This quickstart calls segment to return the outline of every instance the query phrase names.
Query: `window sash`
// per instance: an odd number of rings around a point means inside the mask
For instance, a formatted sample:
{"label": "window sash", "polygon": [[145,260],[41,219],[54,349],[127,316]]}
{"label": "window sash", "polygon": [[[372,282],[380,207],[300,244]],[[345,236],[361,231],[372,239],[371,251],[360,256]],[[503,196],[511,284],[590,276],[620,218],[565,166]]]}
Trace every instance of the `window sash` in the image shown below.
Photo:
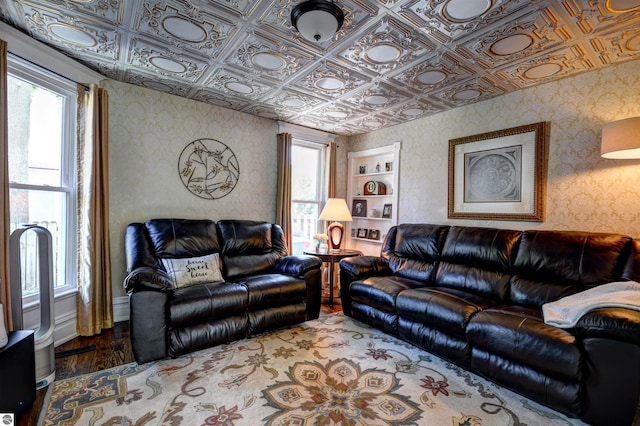
{"label": "window sash", "polygon": [[[60,171],[60,185],[35,184],[19,182],[9,182],[9,188],[17,190],[50,192],[63,194],[64,204],[63,211],[64,216],[60,225],[60,236],[63,240],[64,253],[59,254],[65,258],[61,266],[65,270],[61,282],[55,282],[54,295],[58,297],[77,290],[76,216],[77,198],[76,190],[77,186],[76,169],[76,145],[77,87],[75,83],[12,54],[9,54],[7,64],[9,75],[52,92],[62,97],[63,101],[62,110],[61,137],[62,141]],[[39,304],[39,293],[27,296],[23,296],[23,305],[27,307]],[[58,280],[54,272],[54,279]]]}

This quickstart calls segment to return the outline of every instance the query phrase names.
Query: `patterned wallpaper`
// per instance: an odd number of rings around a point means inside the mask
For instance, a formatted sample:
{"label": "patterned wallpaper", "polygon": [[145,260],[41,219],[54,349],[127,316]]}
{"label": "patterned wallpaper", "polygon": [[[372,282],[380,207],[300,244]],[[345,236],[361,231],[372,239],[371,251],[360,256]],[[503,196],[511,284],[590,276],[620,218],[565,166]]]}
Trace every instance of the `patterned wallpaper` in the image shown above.
{"label": "patterned wallpaper", "polygon": [[[600,158],[600,134],[603,123],[640,115],[640,61],[636,60],[527,89],[386,129],[351,137],[349,150],[356,151],[401,141],[400,166],[399,222],[446,223],[520,229],[545,229],[614,232],[640,237],[640,160],[609,160]],[[547,190],[546,221],[542,223],[497,221],[448,220],[447,213],[448,140],[532,123],[550,121],[550,136]]]}
{"label": "patterned wallpaper", "polygon": [[[127,224],[152,218],[168,217],[224,219],[228,218],[273,221],[275,216],[276,166],[276,135],[279,127],[274,121],[128,84],[108,80],[104,86],[109,91],[110,133],[110,235],[112,246],[112,278],[114,285],[114,296],[123,296],[122,283],[125,275],[124,232]],[[216,139],[227,145],[235,154],[239,162],[240,178],[232,192],[220,199],[206,200],[198,197],[187,190],[178,175],[178,159],[185,145],[200,137]]]}
{"label": "patterned wallpaper", "polygon": [[[399,221],[460,224],[520,229],[528,228],[617,232],[640,237],[640,160],[604,160],[599,155],[600,132],[603,123],[640,114],[640,61],[636,60],[542,85],[375,132],[351,137],[338,137],[338,196],[346,196],[347,152],[365,149],[402,141],[400,165]],[[121,282],[124,277],[124,229],[128,223],[153,217],[224,218],[241,218],[272,221],[275,214],[277,122],[127,84],[110,80],[105,83],[110,99],[110,157],[112,268],[115,297],[124,295]],[[537,223],[447,220],[447,160],[449,139],[513,127],[541,121],[551,121],[546,222]],[[178,157],[186,144],[198,138],[215,138],[228,145],[238,158],[241,172],[238,184],[230,194],[218,200],[200,199],[185,189],[177,174]]]}

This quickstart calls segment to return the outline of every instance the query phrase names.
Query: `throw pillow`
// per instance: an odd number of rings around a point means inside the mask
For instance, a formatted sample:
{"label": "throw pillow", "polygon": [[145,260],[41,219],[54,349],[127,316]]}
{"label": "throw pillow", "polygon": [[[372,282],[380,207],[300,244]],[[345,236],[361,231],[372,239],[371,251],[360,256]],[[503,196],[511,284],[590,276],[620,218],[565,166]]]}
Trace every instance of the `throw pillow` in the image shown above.
{"label": "throw pillow", "polygon": [[176,259],[162,259],[162,262],[167,272],[172,279],[176,288],[185,287],[198,284],[216,282],[222,282],[223,280],[221,272],[219,268],[219,253],[199,257]]}

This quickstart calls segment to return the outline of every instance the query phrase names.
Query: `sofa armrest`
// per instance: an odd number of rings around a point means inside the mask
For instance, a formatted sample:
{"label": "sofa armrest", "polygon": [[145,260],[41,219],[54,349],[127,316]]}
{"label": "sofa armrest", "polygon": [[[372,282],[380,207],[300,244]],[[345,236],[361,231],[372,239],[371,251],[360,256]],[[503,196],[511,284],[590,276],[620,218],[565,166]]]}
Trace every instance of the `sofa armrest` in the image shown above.
{"label": "sofa armrest", "polygon": [[159,291],[166,291],[174,289],[173,281],[167,273],[158,269],[151,267],[139,267],[130,272],[125,278],[123,283],[125,291],[129,294],[134,292],[146,290]]}
{"label": "sofa armrest", "polygon": [[354,281],[371,276],[390,275],[391,273],[388,261],[386,258],[375,256],[357,256],[355,257],[345,258],[340,261],[340,270],[352,276]]}
{"label": "sofa armrest", "polygon": [[274,266],[276,272],[296,277],[303,278],[308,271],[321,268],[322,262],[318,257],[309,255],[293,255],[291,256],[286,256],[278,259]]}
{"label": "sofa armrest", "polygon": [[358,256],[342,259],[340,262],[340,295],[343,312],[346,316],[351,316],[351,302],[349,290],[350,286],[353,281],[364,279],[371,276],[391,275],[391,270],[387,259],[379,256]]}
{"label": "sofa armrest", "polygon": [[640,345],[640,311],[623,308],[602,308],[591,311],[580,318],[575,327],[577,335],[582,339],[595,337],[611,339],[634,344]]}

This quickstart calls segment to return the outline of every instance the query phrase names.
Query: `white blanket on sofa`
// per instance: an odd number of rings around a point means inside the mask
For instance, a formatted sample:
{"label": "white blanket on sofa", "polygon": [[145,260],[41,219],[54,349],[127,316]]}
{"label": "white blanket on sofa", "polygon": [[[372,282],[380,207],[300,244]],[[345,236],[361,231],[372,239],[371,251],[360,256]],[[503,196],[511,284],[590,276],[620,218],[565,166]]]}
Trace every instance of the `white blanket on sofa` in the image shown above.
{"label": "white blanket on sofa", "polygon": [[589,311],[599,308],[621,307],[640,311],[640,283],[632,281],[616,282],[601,285],[563,298],[553,302],[547,303],[542,306],[544,321],[546,324],[555,326],[561,328],[569,328],[574,327],[580,318]]}

